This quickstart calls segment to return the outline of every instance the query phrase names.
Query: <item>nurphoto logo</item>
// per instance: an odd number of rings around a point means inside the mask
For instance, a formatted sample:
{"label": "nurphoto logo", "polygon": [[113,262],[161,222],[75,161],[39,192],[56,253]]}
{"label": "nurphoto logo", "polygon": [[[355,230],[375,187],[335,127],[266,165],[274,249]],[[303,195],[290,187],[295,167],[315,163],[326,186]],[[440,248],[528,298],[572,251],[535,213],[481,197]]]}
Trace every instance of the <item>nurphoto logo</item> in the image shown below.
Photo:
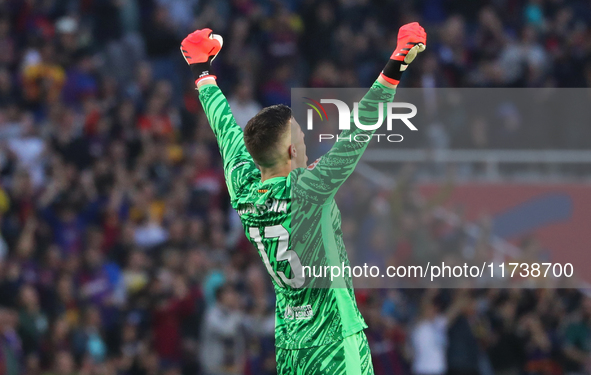
{"label": "nurphoto logo", "polygon": [[[347,130],[351,130],[351,117],[353,118],[353,122],[357,128],[366,131],[374,131],[383,126],[385,119],[387,131],[392,131],[394,120],[402,121],[411,131],[419,131],[410,120],[417,115],[417,107],[411,103],[397,102],[379,103],[377,112],[378,118],[374,124],[362,124],[359,118],[359,102],[354,102],[352,117],[350,107],[344,102],[337,99],[321,99],[317,101],[308,97],[302,97],[306,100],[304,104],[310,107],[307,111],[307,130],[314,130],[314,114],[316,113],[322,122],[328,119],[327,112],[323,104],[332,104],[336,106],[338,114],[339,131]],[[360,133],[343,137],[333,134],[319,134],[319,141],[334,139],[341,140],[345,139],[351,142],[368,142],[375,138],[379,142],[383,139],[389,142],[401,142],[404,137],[400,134],[370,134]],[[394,109],[402,109],[409,109],[409,113],[398,113]],[[384,105],[386,105],[386,111],[384,111]]]}

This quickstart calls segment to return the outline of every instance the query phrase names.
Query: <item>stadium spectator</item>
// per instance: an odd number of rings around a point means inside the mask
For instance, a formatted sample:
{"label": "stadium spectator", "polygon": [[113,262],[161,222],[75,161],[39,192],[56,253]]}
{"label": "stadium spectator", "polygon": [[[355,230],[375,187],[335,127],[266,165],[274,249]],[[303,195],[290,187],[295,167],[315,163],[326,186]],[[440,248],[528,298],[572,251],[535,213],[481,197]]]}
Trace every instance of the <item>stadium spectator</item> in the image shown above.
{"label": "stadium spectator", "polygon": [[225,285],[218,288],[216,295],[216,304],[206,311],[204,320],[203,341],[201,351],[201,359],[207,375],[240,374],[242,370],[241,364],[244,359],[243,316],[241,310],[241,299],[232,285]]}

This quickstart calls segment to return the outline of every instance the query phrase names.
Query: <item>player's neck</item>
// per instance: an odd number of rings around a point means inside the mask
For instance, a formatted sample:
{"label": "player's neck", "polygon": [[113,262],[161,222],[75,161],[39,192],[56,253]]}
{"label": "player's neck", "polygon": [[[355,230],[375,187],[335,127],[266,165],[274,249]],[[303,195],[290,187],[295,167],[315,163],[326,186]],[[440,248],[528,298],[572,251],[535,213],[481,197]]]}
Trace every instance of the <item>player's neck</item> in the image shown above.
{"label": "player's neck", "polygon": [[289,162],[286,164],[281,166],[268,168],[261,168],[261,181],[264,182],[272,178],[281,177],[287,177],[291,171],[291,163]]}

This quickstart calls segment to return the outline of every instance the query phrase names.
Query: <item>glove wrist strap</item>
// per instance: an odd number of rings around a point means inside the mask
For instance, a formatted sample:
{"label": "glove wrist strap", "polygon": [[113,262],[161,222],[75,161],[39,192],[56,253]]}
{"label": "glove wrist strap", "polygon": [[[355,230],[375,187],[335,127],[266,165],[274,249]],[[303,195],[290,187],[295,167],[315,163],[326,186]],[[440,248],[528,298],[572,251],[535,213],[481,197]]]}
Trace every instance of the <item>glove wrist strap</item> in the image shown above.
{"label": "glove wrist strap", "polygon": [[195,80],[197,81],[203,78],[203,77],[210,76],[211,68],[211,66],[209,62],[202,62],[204,63],[199,63],[191,64],[190,67],[191,70]]}
{"label": "glove wrist strap", "polygon": [[380,75],[384,80],[393,85],[398,85],[400,82],[401,81],[390,78],[386,76],[382,73]]}
{"label": "glove wrist strap", "polygon": [[199,82],[200,82],[206,79],[212,79],[217,80],[217,76],[213,75],[207,75],[195,80],[195,85],[198,86]]}
{"label": "glove wrist strap", "polygon": [[409,66],[402,61],[399,61],[390,59],[383,70],[382,75],[389,83],[394,84],[398,84],[401,78],[403,73],[406,69]]}

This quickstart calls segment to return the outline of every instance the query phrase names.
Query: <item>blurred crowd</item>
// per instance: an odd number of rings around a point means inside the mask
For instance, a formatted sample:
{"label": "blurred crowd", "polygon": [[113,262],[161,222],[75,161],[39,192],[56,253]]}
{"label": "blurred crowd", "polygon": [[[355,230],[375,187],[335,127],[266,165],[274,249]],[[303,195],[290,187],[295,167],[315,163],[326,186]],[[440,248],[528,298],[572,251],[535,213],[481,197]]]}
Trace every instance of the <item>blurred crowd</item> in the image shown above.
{"label": "blurred crowd", "polygon": [[[356,281],[365,288],[355,290],[359,307],[369,326],[367,333],[377,374],[416,375],[533,375],[590,374],[591,368],[591,296],[585,291],[569,288],[557,289],[546,279],[513,279],[510,289],[485,289],[485,277],[468,281],[473,289],[462,289],[460,284],[454,289],[384,289],[380,278],[364,278]],[[399,174],[396,187],[392,192],[370,186],[362,177],[354,175],[338,192],[336,198],[341,209],[344,238],[352,266],[378,267],[383,274],[386,267],[400,267],[444,263],[450,267],[506,261],[530,264],[549,261],[551,255],[532,234],[519,239],[520,254],[500,260],[494,242],[492,218],[485,213],[473,223],[466,220],[465,207],[458,205],[442,212],[442,206],[454,188],[454,172],[450,170],[448,179],[429,197],[422,196],[413,180],[416,170],[411,166],[405,166]],[[404,285],[404,278],[385,282],[391,285]],[[454,284],[435,280],[436,285],[445,286]],[[408,279],[411,287],[417,279]]]}
{"label": "blurred crowd", "polygon": [[[256,252],[246,241],[236,213],[229,206],[215,140],[198,101],[189,72],[177,48],[184,35],[197,28],[209,27],[225,37],[224,51],[216,61],[215,72],[241,127],[263,106],[290,102],[290,87],[369,86],[393,50],[399,25],[419,19],[429,30],[429,50],[405,80],[407,86],[587,87],[591,79],[589,24],[591,20],[591,3],[583,1],[551,0],[399,0],[0,0],[0,375],[149,374],[274,375],[274,293]],[[368,333],[377,374],[524,374],[531,375],[586,374],[591,344],[591,301],[575,290],[447,292],[428,291],[360,290],[359,305],[370,326]],[[442,247],[441,234],[428,205],[407,206],[399,203],[397,248],[407,252]],[[338,197],[360,203],[343,191]],[[385,244],[375,241],[376,253]]]}

